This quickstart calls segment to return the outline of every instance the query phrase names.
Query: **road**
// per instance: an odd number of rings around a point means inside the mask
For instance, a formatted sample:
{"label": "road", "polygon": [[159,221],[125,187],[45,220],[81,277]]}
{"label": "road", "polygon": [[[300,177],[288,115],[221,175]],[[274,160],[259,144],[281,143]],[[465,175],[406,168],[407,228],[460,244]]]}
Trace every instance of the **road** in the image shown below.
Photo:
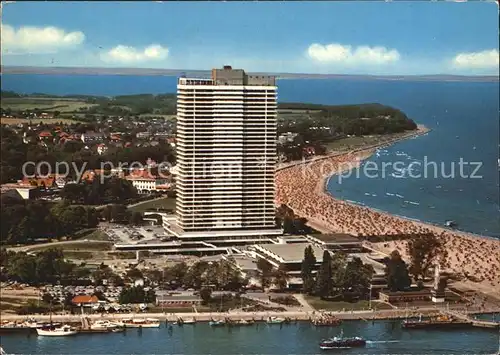
{"label": "road", "polygon": [[83,244],[91,242],[94,243],[105,243],[109,244],[111,242],[107,241],[94,240],[82,239],[84,240],[64,241],[52,242],[46,243],[36,244],[25,246],[15,247],[11,247],[7,248],[7,250],[17,252],[29,252],[29,251],[47,247],[55,247],[67,245]]}

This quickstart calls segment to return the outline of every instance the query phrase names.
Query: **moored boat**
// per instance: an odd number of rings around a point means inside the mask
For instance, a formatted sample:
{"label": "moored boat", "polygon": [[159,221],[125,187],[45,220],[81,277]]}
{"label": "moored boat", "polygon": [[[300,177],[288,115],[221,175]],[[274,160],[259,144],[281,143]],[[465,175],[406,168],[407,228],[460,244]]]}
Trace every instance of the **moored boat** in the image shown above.
{"label": "moored boat", "polygon": [[100,331],[98,330],[107,331],[111,331],[115,329],[120,329],[124,328],[124,325],[109,321],[110,320],[98,320],[96,321],[90,325],[90,330]]}
{"label": "moored boat", "polygon": [[34,331],[34,329],[30,327],[26,324],[25,323],[9,322],[3,322],[0,326],[0,334],[11,333],[28,333]]}
{"label": "moored boat", "polygon": [[55,327],[37,328],[36,330],[38,335],[41,336],[68,336],[75,335],[79,332],[77,330],[68,325],[63,325],[59,327]]}
{"label": "moored boat", "polygon": [[252,320],[248,320],[242,319],[237,322],[236,321],[236,325],[243,326],[253,325],[254,323],[254,321]]}
{"label": "moored boat", "polygon": [[224,326],[226,322],[224,321],[226,320],[216,320],[212,319],[209,321],[209,325],[212,326]]}
{"label": "moored boat", "polygon": [[281,324],[285,322],[285,319],[277,317],[270,317],[267,319],[267,323],[270,324]]}
{"label": "moored boat", "polygon": [[366,344],[366,340],[360,337],[344,337],[343,330],[340,335],[329,339],[323,340],[319,345],[321,350],[345,349],[356,347],[364,347]]}
{"label": "moored boat", "polygon": [[141,319],[136,318],[132,319],[127,319],[123,320],[123,323],[125,327],[130,328],[159,328],[160,326],[160,321],[156,319],[151,318]]}
{"label": "moored boat", "polygon": [[418,320],[403,320],[401,324],[402,328],[408,329],[439,328],[455,328],[469,328],[473,326],[472,321],[457,320],[451,317],[445,316],[440,316],[425,320],[420,319]]}

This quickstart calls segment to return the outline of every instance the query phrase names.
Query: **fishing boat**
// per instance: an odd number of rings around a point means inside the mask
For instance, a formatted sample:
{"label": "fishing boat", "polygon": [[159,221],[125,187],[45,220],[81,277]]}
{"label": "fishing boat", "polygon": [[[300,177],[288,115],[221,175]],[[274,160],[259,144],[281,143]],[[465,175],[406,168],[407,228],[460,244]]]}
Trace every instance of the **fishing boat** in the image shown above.
{"label": "fishing boat", "polygon": [[133,319],[124,319],[123,322],[124,326],[128,328],[159,328],[160,326],[160,321],[156,319],[151,318],[141,319],[135,318]]}
{"label": "fishing boat", "polygon": [[277,317],[270,317],[267,319],[267,323],[270,324],[281,324],[285,322],[285,319]]}
{"label": "fishing boat", "polygon": [[321,350],[343,349],[347,349],[355,347],[364,347],[366,344],[366,340],[360,337],[344,337],[342,330],[340,335],[329,339],[323,340],[319,345]]}
{"label": "fishing boat", "polygon": [[216,320],[212,319],[209,321],[209,325],[212,326],[224,326],[226,322],[223,320]]}
{"label": "fishing boat", "polygon": [[189,318],[185,320],[183,320],[183,324],[195,324],[196,322],[197,321],[193,318]]}
{"label": "fishing boat", "polygon": [[55,327],[37,328],[36,330],[38,335],[41,336],[70,336],[75,335],[79,332],[77,330],[68,325],[63,325],[59,327]]}

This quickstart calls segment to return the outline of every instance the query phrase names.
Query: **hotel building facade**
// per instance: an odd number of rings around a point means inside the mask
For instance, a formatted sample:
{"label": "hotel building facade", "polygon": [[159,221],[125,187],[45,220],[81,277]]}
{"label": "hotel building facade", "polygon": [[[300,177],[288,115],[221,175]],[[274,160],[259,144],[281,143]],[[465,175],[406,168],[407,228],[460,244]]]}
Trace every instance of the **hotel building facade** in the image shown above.
{"label": "hotel building facade", "polygon": [[251,239],[282,234],[282,230],[276,228],[274,198],[275,192],[274,181],[276,158],[277,90],[274,77],[248,75],[242,70],[226,66],[222,69],[213,69],[211,79],[178,78],[177,91],[177,184],[176,219],[168,222],[166,229],[182,240]]}

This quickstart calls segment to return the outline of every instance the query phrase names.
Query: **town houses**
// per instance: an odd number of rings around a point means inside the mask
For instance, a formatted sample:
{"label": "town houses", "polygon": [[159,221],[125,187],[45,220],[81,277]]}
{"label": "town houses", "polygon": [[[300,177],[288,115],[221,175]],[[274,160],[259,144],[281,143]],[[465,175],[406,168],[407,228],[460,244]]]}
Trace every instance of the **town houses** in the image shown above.
{"label": "town houses", "polygon": [[[32,151],[33,162],[29,161],[25,169],[11,178],[2,180],[2,193],[12,189],[14,195],[19,195],[23,198],[44,198],[47,194],[53,197],[68,184],[90,182],[97,176],[115,176],[129,182],[141,194],[169,192],[173,186],[172,175],[158,170],[159,162],[174,165],[175,125],[165,120],[152,119],[144,122],[108,120],[104,121],[97,119],[91,122],[64,121],[57,123],[42,120],[34,121],[28,119],[24,122],[2,125],[19,139],[20,144],[24,144],[26,150]],[[60,167],[65,164],[69,165],[69,170]],[[60,165],[56,170],[56,163]],[[1,117],[6,117],[4,112]]]}

